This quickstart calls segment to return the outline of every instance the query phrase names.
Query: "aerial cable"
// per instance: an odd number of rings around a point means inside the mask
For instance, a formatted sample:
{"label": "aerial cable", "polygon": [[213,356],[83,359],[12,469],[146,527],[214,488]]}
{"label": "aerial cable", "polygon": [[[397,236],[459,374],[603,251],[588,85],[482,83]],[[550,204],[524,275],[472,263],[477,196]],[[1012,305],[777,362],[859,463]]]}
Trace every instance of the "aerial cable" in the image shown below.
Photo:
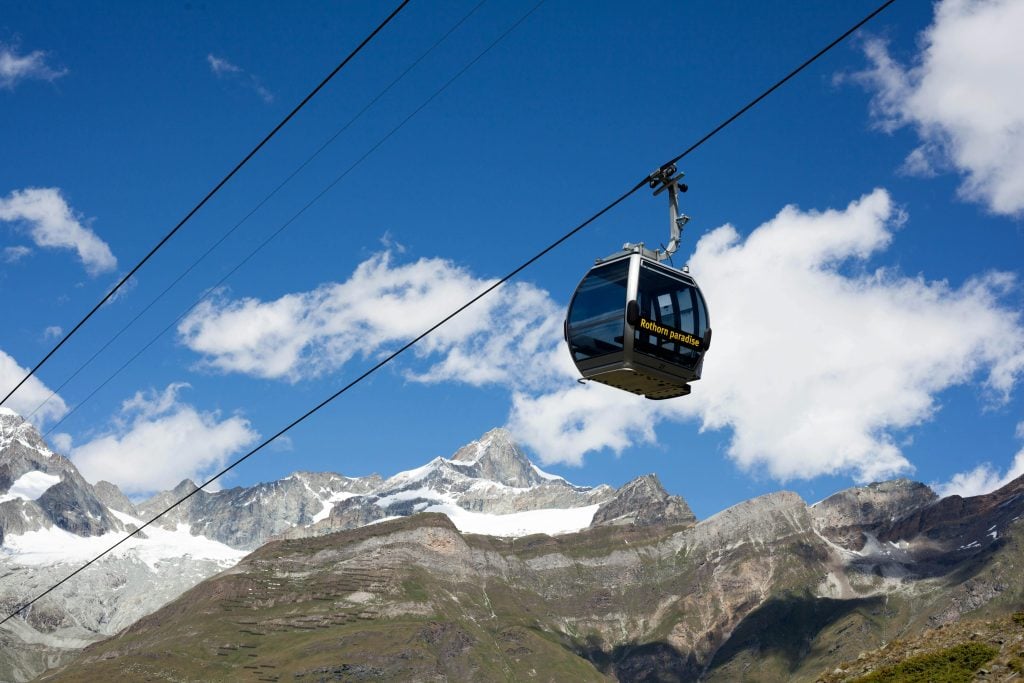
{"label": "aerial cable", "polygon": [[[252,250],[237,264],[199,297],[175,319],[152,338],[99,385],[48,429],[43,436],[47,437],[133,362],[200,304],[209,298],[232,276],[286,229],[388,140],[510,34],[538,9],[546,0],[540,0],[453,76],[450,78],[420,105],[395,126],[346,169],[323,188],[301,208]],[[50,398],[57,393],[53,391]]]}
{"label": "aerial cable", "polygon": [[[202,484],[169,506],[123,538],[47,589],[6,616],[0,623],[3,624],[134,536],[228,472],[310,417],[340,396],[386,365],[494,290],[517,275],[580,231],[617,206],[650,182],[651,175],[646,176],[631,188],[498,280],[417,336],[373,366],[251,450],[225,467]],[[896,1],[887,0],[884,4],[856,24],[822,50],[791,72],[687,149],[659,168],[670,166],[692,152],[787,81],[826,53]]]}
{"label": "aerial cable", "polygon": [[[57,387],[51,390],[47,398],[24,417],[29,420],[124,333],[248,220],[358,120],[483,6],[488,0],[481,0],[477,4],[382,90],[358,112],[339,128],[246,214],[209,247],[116,333],[111,337]],[[99,386],[71,411],[76,410],[140,354],[136,354],[123,366]],[[172,323],[172,327],[205,298],[197,301]],[[237,266],[209,290],[216,289],[237,270]],[[145,350],[170,328],[165,328],[157,337],[143,347],[140,352]],[[43,436],[48,436],[64,419],[70,416],[70,411]],[[255,251],[243,260],[243,264],[266,244],[261,244]]]}
{"label": "aerial cable", "polygon": [[404,0],[308,94],[239,162],[123,277],[40,361],[36,364],[0,402],[0,407],[30,378],[107,302],[112,298],[157,251],[161,248],[268,142],[394,18],[411,0]]}

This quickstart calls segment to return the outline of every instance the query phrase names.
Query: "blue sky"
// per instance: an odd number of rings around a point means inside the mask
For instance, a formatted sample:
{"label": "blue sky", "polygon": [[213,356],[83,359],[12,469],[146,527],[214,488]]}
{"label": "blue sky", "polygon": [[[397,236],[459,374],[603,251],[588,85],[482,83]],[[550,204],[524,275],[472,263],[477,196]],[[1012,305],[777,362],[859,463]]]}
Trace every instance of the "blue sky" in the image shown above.
{"label": "blue sky", "polygon": [[[573,382],[560,330],[562,310],[589,264],[626,242],[666,240],[665,198],[638,193],[413,353],[363,383],[226,478],[225,487],[278,478],[298,469],[390,474],[451,452],[494,426],[509,426],[544,467],[580,484],[620,483],[653,471],[703,517],[754,495],[787,487],[812,501],[855,483],[903,475],[966,493],[977,493],[1024,469],[1024,327],[1020,276],[1024,242],[1024,96],[1014,92],[1024,57],[1014,36],[1024,18],[1013,2],[899,1],[868,27],[683,161],[690,188],[682,207],[692,217],[677,262],[688,260],[708,299],[716,342],[691,397],[658,404]],[[535,2],[414,2],[142,270],[132,286],[92,320],[9,405],[26,415],[459,20],[463,24],[70,382],[34,417],[90,479],[109,478],[136,496],[212,471],[284,425],[631,186],[875,7],[872,3],[577,3],[549,0],[406,123],[402,122],[532,8]],[[5,386],[40,358],[186,211],[392,9],[383,3],[344,2],[281,7],[272,3],[152,5],[23,4],[6,8],[0,24],[0,227],[0,376]],[[341,174],[346,174],[148,351],[55,428],[57,421]]]}

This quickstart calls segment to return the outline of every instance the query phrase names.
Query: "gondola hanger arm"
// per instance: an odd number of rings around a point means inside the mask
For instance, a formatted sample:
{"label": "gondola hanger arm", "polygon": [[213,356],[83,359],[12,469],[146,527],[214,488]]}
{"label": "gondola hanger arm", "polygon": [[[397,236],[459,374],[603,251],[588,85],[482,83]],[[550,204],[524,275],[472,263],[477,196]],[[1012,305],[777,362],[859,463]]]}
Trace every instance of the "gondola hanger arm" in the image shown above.
{"label": "gondola hanger arm", "polygon": [[668,260],[677,250],[680,242],[683,229],[690,217],[684,214],[680,214],[678,208],[678,193],[688,191],[688,185],[679,181],[686,175],[678,170],[674,163],[655,170],[648,176],[649,187],[655,190],[653,194],[656,196],[667,190],[669,194],[670,226],[670,239],[664,249],[657,250],[655,254],[658,261]]}

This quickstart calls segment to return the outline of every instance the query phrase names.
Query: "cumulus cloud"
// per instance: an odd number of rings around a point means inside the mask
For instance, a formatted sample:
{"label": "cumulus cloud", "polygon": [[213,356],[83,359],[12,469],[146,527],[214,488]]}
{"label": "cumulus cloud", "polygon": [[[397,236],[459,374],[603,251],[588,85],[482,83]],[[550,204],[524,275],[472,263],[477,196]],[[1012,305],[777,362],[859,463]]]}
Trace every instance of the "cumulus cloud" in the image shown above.
{"label": "cumulus cloud", "polygon": [[[269,302],[253,299],[205,301],[178,325],[179,339],[191,349],[203,355],[206,366],[220,370],[295,381],[336,369],[357,355],[367,356],[393,347],[419,334],[493,283],[441,259],[420,259],[411,263],[395,265],[388,251],[365,260],[345,282],[326,284],[312,291],[285,295]],[[417,351],[422,355],[445,354],[443,361],[413,378],[428,381],[455,379],[475,385],[506,380],[513,375],[536,384],[546,377],[545,364],[535,359],[551,352],[550,344],[560,328],[559,309],[547,294],[532,285],[521,283],[501,288],[423,340]]]}
{"label": "cumulus cloud", "polygon": [[[405,362],[407,378],[423,382],[457,382],[504,387],[510,392],[509,428],[545,462],[581,463],[586,453],[655,441],[657,424],[665,420],[698,420],[704,429],[730,431],[729,455],[741,467],[783,480],[846,473],[860,480],[878,479],[913,469],[898,445],[899,431],[932,419],[940,392],[952,386],[977,381],[994,403],[1007,399],[1024,369],[1024,332],[1020,313],[1001,301],[1018,284],[1009,273],[984,273],[957,287],[866,265],[891,244],[905,218],[884,190],[876,190],[838,210],[806,211],[790,206],[743,238],[733,226],[725,225],[703,236],[689,262],[707,297],[716,335],[700,380],[687,400],[652,402],[597,384],[581,385],[560,336],[564,307],[539,288],[525,283],[502,287],[423,341],[416,362]],[[179,325],[179,338],[214,369],[293,381],[335,370],[361,352],[372,356],[397,348],[491,283],[449,262],[433,258],[397,265],[386,252],[363,262],[348,280],[267,301],[223,298],[200,307]]]}
{"label": "cumulus cloud", "polygon": [[[33,375],[3,406],[10,408],[36,425],[40,426],[50,421],[59,419],[68,412],[64,400],[57,394],[51,398],[52,390]],[[28,374],[29,369],[21,366],[8,354],[0,349],[0,399],[4,396]]]}
{"label": "cumulus cloud", "polygon": [[880,126],[890,131],[907,125],[915,129],[922,143],[906,158],[905,171],[927,175],[951,166],[965,176],[960,191],[964,198],[982,203],[995,213],[1020,216],[1024,209],[1024,90],[1020,86],[1020,74],[1024,72],[1024,50],[1020,50],[1020,28],[1024,23],[1024,4],[1013,0],[943,0],[936,4],[935,20],[920,38],[921,52],[909,68],[893,60],[884,41],[874,40],[866,42],[866,53],[873,67],[857,76],[874,91],[873,111]]}
{"label": "cumulus cloud", "polygon": [[708,430],[729,427],[734,431],[729,453],[742,467],[765,467],[772,476],[782,480],[848,471],[861,480],[878,479],[911,469],[896,442],[894,431],[928,421],[936,409],[936,396],[946,388],[980,378],[994,400],[1005,400],[1024,368],[1024,335],[1019,312],[1002,306],[999,299],[1015,282],[1005,273],[982,274],[956,289],[943,281],[930,281],[884,269],[857,271],[868,257],[885,249],[902,219],[885,190],[876,190],[840,210],[803,212],[790,205],[743,240],[731,225],[718,228],[701,239],[689,264],[707,293],[716,340],[705,361],[705,376],[691,401],[678,404],[684,413],[697,415]]}
{"label": "cumulus cloud", "polygon": [[1015,456],[1007,472],[1001,475],[991,463],[983,463],[969,471],[955,474],[950,481],[943,484],[933,484],[932,488],[941,496],[957,495],[964,497],[983,495],[1001,488],[1024,474],[1024,447]]}
{"label": "cumulus cloud", "polygon": [[38,50],[25,54],[18,54],[16,48],[0,44],[0,89],[7,89],[12,90],[20,82],[24,80],[39,80],[52,81],[66,74],[67,70],[54,68],[47,63],[47,52]]}
{"label": "cumulus cloud", "polygon": [[232,80],[255,92],[268,105],[274,101],[274,96],[261,82],[259,78],[227,60],[208,53],[207,60],[212,73],[219,78]]}
{"label": "cumulus cloud", "polygon": [[80,221],[57,188],[28,188],[14,191],[5,197],[0,197],[0,221],[12,222],[26,225],[30,236],[38,247],[74,249],[88,272],[93,275],[112,270],[116,267],[117,262],[108,245]]}
{"label": "cumulus cloud", "polygon": [[179,399],[179,393],[188,384],[174,383],[160,391],[140,392],[124,402],[109,431],[81,445],[74,446],[69,439],[62,437],[62,444],[70,450],[70,457],[88,481],[108,480],[116,484],[129,495],[144,494],[171,488],[187,477],[199,481],[223,467],[231,456],[252,445],[258,437],[248,421],[240,416],[222,417],[217,412],[202,412]]}

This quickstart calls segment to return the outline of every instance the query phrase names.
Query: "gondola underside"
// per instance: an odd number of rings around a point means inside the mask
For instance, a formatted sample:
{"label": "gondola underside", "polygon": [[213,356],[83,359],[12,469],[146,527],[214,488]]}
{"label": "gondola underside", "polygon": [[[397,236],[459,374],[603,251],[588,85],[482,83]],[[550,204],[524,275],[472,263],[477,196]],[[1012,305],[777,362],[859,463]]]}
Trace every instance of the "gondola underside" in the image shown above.
{"label": "gondola underside", "polygon": [[592,374],[586,373],[586,379],[598,382],[654,400],[660,400],[674,398],[688,395],[692,391],[689,384],[667,381],[637,369],[629,368],[618,368]]}

